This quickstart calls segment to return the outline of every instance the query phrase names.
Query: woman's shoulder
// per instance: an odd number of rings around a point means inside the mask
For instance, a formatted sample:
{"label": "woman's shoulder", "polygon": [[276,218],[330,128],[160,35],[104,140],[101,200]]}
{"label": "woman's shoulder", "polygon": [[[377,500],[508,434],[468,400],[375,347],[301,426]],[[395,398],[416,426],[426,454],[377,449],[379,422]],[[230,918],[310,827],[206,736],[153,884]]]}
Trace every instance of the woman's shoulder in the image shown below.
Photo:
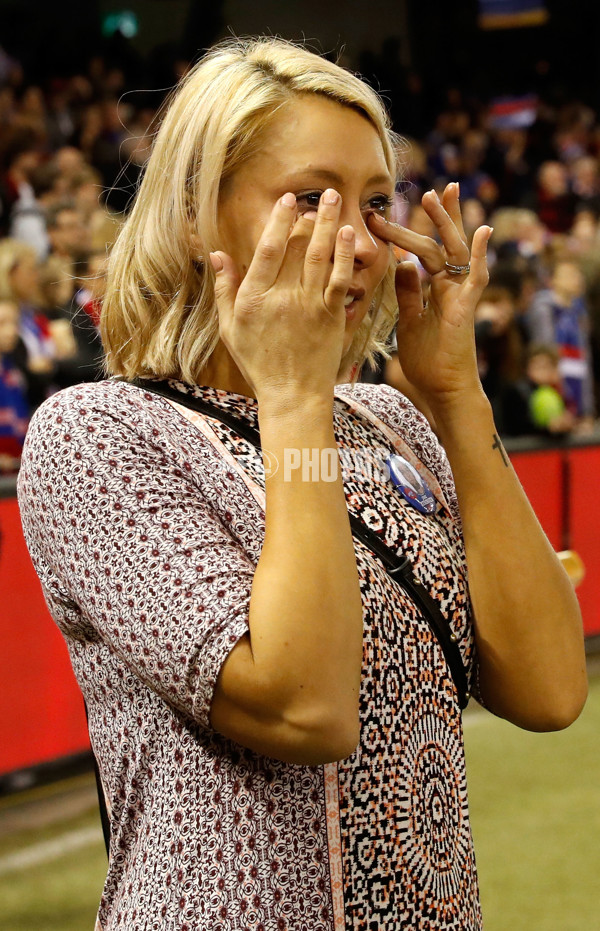
{"label": "woman's shoulder", "polygon": [[136,455],[142,462],[147,460],[150,449],[158,446],[171,448],[181,442],[176,415],[171,405],[162,399],[128,383],[114,379],[85,383],[67,388],[51,396],[33,414],[27,431],[21,467],[23,472],[33,469],[51,472],[57,469],[57,482],[76,467],[76,462],[106,456],[121,462]]}
{"label": "woman's shoulder", "polygon": [[123,425],[138,422],[141,413],[149,410],[149,402],[153,404],[155,396],[146,393],[136,386],[117,379],[109,379],[96,382],[87,382],[65,388],[49,397],[33,414],[29,430],[34,433],[41,428],[73,422],[79,429],[86,430],[86,418],[104,415]]}

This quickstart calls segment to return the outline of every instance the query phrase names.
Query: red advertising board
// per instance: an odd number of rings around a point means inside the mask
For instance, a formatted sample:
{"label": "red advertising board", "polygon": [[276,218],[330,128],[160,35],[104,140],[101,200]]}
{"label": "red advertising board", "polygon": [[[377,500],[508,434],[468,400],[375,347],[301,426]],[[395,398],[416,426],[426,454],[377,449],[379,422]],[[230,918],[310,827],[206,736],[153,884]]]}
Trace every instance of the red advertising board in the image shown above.
{"label": "red advertising board", "polygon": [[569,454],[569,484],[571,491],[568,517],[569,531],[569,547],[580,554],[586,567],[586,574],[577,591],[584,620],[584,628],[587,635],[600,634],[600,576],[597,569],[600,564],[600,448],[595,446],[571,450]]}
{"label": "red advertising board", "polygon": [[82,697],[72,671],[65,642],[49,614],[23,538],[16,498],[0,499],[0,772],[2,774],[87,750],[89,745]]}

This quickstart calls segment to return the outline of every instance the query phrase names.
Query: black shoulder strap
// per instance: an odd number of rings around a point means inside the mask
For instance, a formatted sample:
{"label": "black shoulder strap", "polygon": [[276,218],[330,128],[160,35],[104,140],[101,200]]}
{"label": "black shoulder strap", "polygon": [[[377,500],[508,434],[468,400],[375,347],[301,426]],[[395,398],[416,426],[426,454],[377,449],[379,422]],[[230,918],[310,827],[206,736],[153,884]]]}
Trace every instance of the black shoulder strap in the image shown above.
{"label": "black shoulder strap", "polygon": [[[379,536],[357,516],[349,512],[349,518],[353,536],[359,540],[379,558],[389,574],[410,596],[421,611],[438,641],[443,652],[457,690],[460,707],[465,708],[470,698],[467,674],[458,645],[458,638],[452,633],[448,620],[443,614],[437,602],[415,576],[408,557],[400,556],[388,547]],[[164,381],[136,378],[131,383],[145,390],[159,395],[225,423],[235,432],[249,441],[257,450],[261,449],[260,433],[246,422],[208,401],[177,390]]]}

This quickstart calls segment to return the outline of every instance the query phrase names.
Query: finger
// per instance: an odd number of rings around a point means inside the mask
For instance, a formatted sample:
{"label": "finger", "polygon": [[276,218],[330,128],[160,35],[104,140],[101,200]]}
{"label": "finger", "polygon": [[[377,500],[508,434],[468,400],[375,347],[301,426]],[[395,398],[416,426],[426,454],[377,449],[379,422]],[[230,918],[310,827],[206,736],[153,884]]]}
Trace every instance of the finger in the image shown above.
{"label": "finger", "polygon": [[236,297],[240,282],[239,274],[232,258],[223,252],[209,253],[209,259],[215,275],[214,289],[219,319],[219,327],[222,334],[227,331],[233,317],[234,307]]}
{"label": "finger", "polygon": [[[338,241],[339,221],[341,206],[341,196],[335,189],[330,188],[325,190],[320,199],[317,216],[312,237],[306,253],[303,282],[307,291],[313,290],[322,295],[330,276],[332,257]],[[354,235],[351,240],[354,244]]]}
{"label": "finger", "polygon": [[490,226],[482,226],[475,231],[471,248],[470,271],[468,277],[464,283],[462,293],[467,301],[475,307],[489,281],[489,275],[487,265],[487,246],[493,230]]}
{"label": "finger", "polygon": [[314,232],[316,218],[317,214],[312,211],[298,217],[292,231],[289,235],[284,256],[279,275],[279,280],[283,282],[296,283],[300,281],[303,273],[307,250]]}
{"label": "finger", "polygon": [[333,267],[324,295],[327,308],[331,308],[332,312],[341,311],[344,305],[344,301],[351,286],[354,267],[355,249],[355,232],[352,226],[346,225],[339,230],[336,237]]}
{"label": "finger", "polygon": [[391,222],[379,214],[371,214],[367,221],[369,228],[374,235],[386,242],[390,243],[418,256],[425,270],[432,275],[443,270],[445,260],[441,247],[433,239]]}
{"label": "finger", "polygon": [[466,242],[466,236],[464,228],[460,206],[460,188],[458,182],[452,182],[446,186],[442,196],[442,205],[454,223],[463,241]]}
{"label": "finger", "polygon": [[395,271],[395,285],[399,311],[398,328],[401,329],[422,315],[423,309],[423,294],[417,266],[411,261],[403,261],[398,264]]}
{"label": "finger", "polygon": [[436,192],[432,190],[424,194],[422,200],[423,207],[430,218],[434,222],[445,250],[447,262],[457,265],[463,265],[469,262],[469,247],[462,237],[460,232],[455,223],[442,204]]}
{"label": "finger", "polygon": [[287,243],[290,230],[295,219],[296,201],[295,195],[291,193],[286,193],[275,204],[257,245],[244,282],[248,289],[263,293],[272,287],[278,276],[286,251]]}

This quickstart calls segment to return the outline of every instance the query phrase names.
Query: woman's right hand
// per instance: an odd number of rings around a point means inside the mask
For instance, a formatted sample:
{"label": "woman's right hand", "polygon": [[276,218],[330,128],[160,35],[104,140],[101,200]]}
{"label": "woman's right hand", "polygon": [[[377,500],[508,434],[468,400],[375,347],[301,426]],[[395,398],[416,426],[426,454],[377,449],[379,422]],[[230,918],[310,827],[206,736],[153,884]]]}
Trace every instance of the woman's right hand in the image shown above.
{"label": "woman's right hand", "polygon": [[243,281],[232,258],[224,252],[211,253],[211,262],[216,275],[215,288],[221,339],[258,399],[289,393],[293,398],[321,396],[331,397],[342,358],[345,328],[344,300],[351,285],[354,264],[355,234],[351,225],[338,229],[342,197],[330,188],[321,197],[317,213],[311,212],[296,218],[296,197],[289,192],[277,201],[257,245],[252,261]]}
{"label": "woman's right hand", "polygon": [[231,650],[220,671],[211,706],[211,726],[226,737],[261,754],[301,765],[318,765],[347,757],[358,745],[363,618],[356,559],[341,474],[322,476],[318,467],[309,476],[289,457],[309,450],[314,463],[337,448],[333,424],[333,391],[343,352],[346,316],[343,304],[354,273],[354,232],[351,226],[339,229],[341,198],[334,191],[324,191],[316,215],[296,217],[296,197],[285,194],[273,208],[242,281],[231,256],[221,252],[211,255],[216,274],[216,292],[222,341],[258,400],[261,441],[265,455],[265,530],[263,548],[253,577],[248,618],[249,631]]}

